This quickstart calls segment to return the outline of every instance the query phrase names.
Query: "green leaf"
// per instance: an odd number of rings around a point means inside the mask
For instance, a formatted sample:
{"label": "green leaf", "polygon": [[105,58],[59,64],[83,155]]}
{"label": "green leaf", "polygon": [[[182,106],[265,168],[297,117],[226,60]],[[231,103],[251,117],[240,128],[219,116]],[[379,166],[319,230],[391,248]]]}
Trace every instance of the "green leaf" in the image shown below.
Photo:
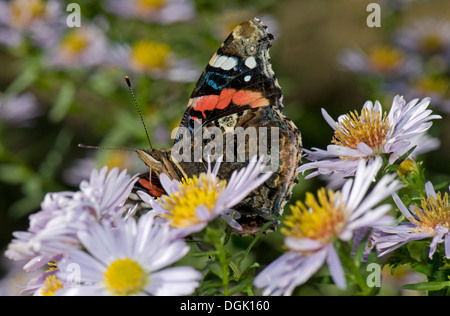
{"label": "green leaf", "polygon": [[410,290],[425,291],[436,291],[441,290],[447,287],[450,287],[450,281],[434,281],[432,282],[424,282],[412,284],[407,284],[402,286],[402,289]]}
{"label": "green leaf", "polygon": [[11,185],[24,183],[26,179],[28,179],[31,175],[31,171],[25,166],[20,164],[16,164],[10,163],[12,164],[4,164],[0,165],[0,180]]}
{"label": "green leaf", "polygon": [[419,262],[426,262],[428,257],[429,247],[428,248],[429,242],[428,240],[425,241],[417,241],[411,242],[407,244],[407,248],[411,257],[415,260]]}
{"label": "green leaf", "polygon": [[403,161],[409,157],[412,152],[416,149],[417,145],[413,147],[410,150],[400,157],[393,163],[396,165],[400,165]]}
{"label": "green leaf", "polygon": [[220,263],[216,261],[212,262],[210,262],[207,266],[208,269],[215,275],[221,279],[223,278],[222,268]]}
{"label": "green leaf", "polygon": [[66,115],[70,107],[73,102],[75,95],[76,87],[74,83],[70,81],[66,81],[62,86],[57,96],[52,108],[49,113],[49,118],[53,123],[60,122]]}

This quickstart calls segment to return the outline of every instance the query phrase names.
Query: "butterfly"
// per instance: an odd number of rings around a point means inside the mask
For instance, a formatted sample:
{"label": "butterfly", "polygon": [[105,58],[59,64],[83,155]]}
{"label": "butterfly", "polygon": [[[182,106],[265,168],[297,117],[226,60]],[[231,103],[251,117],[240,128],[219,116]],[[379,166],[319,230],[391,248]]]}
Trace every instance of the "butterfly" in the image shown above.
{"label": "butterfly", "polygon": [[[256,17],[242,23],[235,28],[212,57],[200,77],[192,93],[181,121],[178,134],[171,149],[136,150],[138,155],[151,170],[141,175],[133,191],[143,190],[154,197],[161,197],[165,192],[159,180],[159,176],[164,173],[172,179],[180,180],[194,176],[206,171],[205,156],[207,152],[216,156],[220,153],[224,156],[218,175],[219,179],[229,179],[233,172],[246,166],[256,145],[266,150],[265,154],[272,158],[271,167],[274,173],[265,183],[256,189],[234,209],[240,213],[241,217],[238,221],[244,229],[238,233],[243,235],[256,234],[265,223],[270,222],[269,230],[274,228],[278,221],[274,218],[282,214],[284,204],[290,199],[293,186],[298,182],[296,169],[300,166],[301,150],[301,135],[294,123],[283,115],[283,95],[270,62],[269,51],[274,38],[267,30],[266,26]],[[182,160],[174,156],[175,148],[183,149]],[[238,135],[234,131],[244,132],[244,138]],[[231,143],[224,143],[224,139],[234,139]],[[249,135],[255,130],[256,134]]]}

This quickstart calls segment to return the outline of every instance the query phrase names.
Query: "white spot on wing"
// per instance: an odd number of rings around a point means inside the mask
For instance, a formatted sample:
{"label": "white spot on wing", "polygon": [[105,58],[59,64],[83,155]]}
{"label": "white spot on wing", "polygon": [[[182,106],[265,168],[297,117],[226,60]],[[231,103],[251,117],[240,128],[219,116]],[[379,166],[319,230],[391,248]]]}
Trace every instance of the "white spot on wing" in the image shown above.
{"label": "white spot on wing", "polygon": [[250,57],[248,57],[245,61],[245,66],[246,66],[251,69],[255,68],[257,65],[256,59],[252,56]]}
{"label": "white spot on wing", "polygon": [[225,70],[230,70],[235,67],[238,63],[236,58],[234,57],[229,57],[221,66],[222,69]]}
{"label": "white spot on wing", "polygon": [[237,59],[234,57],[233,57],[222,55],[218,56],[210,63],[211,66],[216,68],[220,68],[224,70],[230,70],[235,67],[238,63]]}
{"label": "white spot on wing", "polygon": [[250,81],[251,77],[252,76],[248,75],[244,77],[244,81],[246,82]]}

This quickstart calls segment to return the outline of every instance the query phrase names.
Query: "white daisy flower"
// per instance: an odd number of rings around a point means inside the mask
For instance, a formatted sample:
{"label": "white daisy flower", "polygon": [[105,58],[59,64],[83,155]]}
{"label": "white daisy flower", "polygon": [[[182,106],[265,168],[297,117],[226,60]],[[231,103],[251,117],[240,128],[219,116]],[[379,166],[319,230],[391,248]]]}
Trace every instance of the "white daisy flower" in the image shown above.
{"label": "white daisy flower", "polygon": [[444,243],[445,255],[448,260],[450,257],[450,204],[447,191],[443,198],[440,192],[436,193],[431,182],[425,184],[426,197],[421,202],[421,208],[417,205],[411,205],[409,210],[403,203],[397,194],[393,194],[394,201],[401,212],[409,222],[402,222],[396,226],[385,226],[377,227],[372,237],[372,242],[376,248],[379,256],[383,256],[402,246],[411,241],[431,238],[429,257],[431,260],[439,243]]}
{"label": "white daisy flower", "polygon": [[35,96],[31,93],[27,92],[16,97],[13,97],[0,94],[0,120],[11,126],[15,126],[20,127],[29,125],[31,120],[37,117],[40,113]]}
{"label": "white daisy flower", "polygon": [[397,48],[392,46],[383,46],[379,47],[375,47],[367,53],[359,48],[351,49],[347,49],[338,56],[338,63],[345,69],[360,75],[379,77],[390,79],[395,79],[401,77],[407,77],[419,73],[421,69],[421,64],[418,58],[412,55],[408,55]]}
{"label": "white daisy flower", "polygon": [[30,215],[30,225],[27,232],[13,232],[14,238],[9,245],[5,255],[12,260],[28,260],[23,269],[30,271],[35,270],[53,260],[58,261],[69,248],[81,246],[76,233],[88,229],[90,225],[99,222],[106,222],[113,225],[122,215],[126,210],[124,204],[138,178],[127,175],[125,170],[120,173],[116,167],[107,174],[106,166],[101,171],[94,170],[89,181],[83,181],[80,185],[80,192],[64,192],[48,193],[41,205],[41,210],[34,214]]}
{"label": "white daisy flower", "polygon": [[26,37],[30,37],[36,46],[47,48],[54,44],[56,39],[61,33],[66,26],[64,18],[61,18],[61,13],[63,9],[60,1],[56,0],[16,0],[8,1],[0,0],[0,42],[9,46],[16,46],[22,43]]}
{"label": "white daisy flower", "polygon": [[414,138],[426,132],[432,125],[431,120],[442,118],[438,115],[431,115],[432,111],[427,109],[430,103],[430,99],[426,98],[421,101],[414,99],[407,104],[402,96],[396,96],[390,109],[389,113],[383,112],[381,105],[377,100],[374,104],[368,100],[364,105],[360,115],[357,111],[339,117],[337,121],[333,120],[323,108],[322,113],[326,121],[334,130],[333,144],[328,146],[326,150],[315,148],[308,150],[304,149],[307,159],[313,161],[299,167],[298,172],[314,169],[318,169],[305,178],[310,178],[322,174],[340,173],[344,176],[350,176],[355,173],[360,158],[373,163],[374,157],[386,154],[389,155],[389,163],[391,164],[414,147]]}
{"label": "white daisy flower", "polygon": [[60,280],[66,281],[74,278],[72,267],[77,265],[79,273],[79,282],[72,287],[68,287],[54,294],[59,295],[76,295],[91,296],[108,295],[171,295],[190,295],[198,285],[202,275],[192,267],[182,266],[166,268],[176,262],[187,254],[189,248],[183,240],[173,238],[173,234],[168,226],[154,224],[154,219],[152,215],[146,214],[137,222],[132,218],[126,221],[119,221],[116,228],[112,229],[110,225],[100,224],[94,225],[87,231],[79,232],[78,236],[86,252],[78,249],[71,251],[69,255],[58,264],[59,271],[57,275]]}
{"label": "white daisy flower", "polygon": [[108,49],[108,39],[102,30],[96,26],[83,23],[81,27],[71,28],[50,51],[48,55],[48,61],[49,65],[59,68],[74,68],[95,66],[103,62]]}
{"label": "white daisy flower", "polygon": [[178,22],[191,20],[195,15],[195,8],[194,3],[190,0],[131,0],[127,1],[117,0],[110,0],[105,2],[104,5],[105,9],[115,14],[126,17],[140,19],[149,22],[156,22],[162,24],[169,24]]}
{"label": "white daisy flower", "polygon": [[318,191],[317,200],[312,193],[307,193],[305,204],[298,201],[296,205],[291,207],[292,215],[288,216],[285,221],[286,227],[281,231],[285,236],[285,247],[289,250],[265,268],[254,280],[254,286],[263,289],[262,295],[291,295],[295,288],[304,283],[326,262],[335,285],[342,289],[346,287],[345,275],[341,263],[334,245],[336,241],[350,241],[353,237],[356,230],[380,224],[392,223],[393,219],[385,214],[392,208],[389,204],[377,205],[400,187],[399,182],[394,180],[394,175],[385,175],[368,194],[368,190],[382,164],[381,157],[376,157],[373,164],[367,166],[363,160],[359,161],[355,178],[347,180],[341,191],[334,192],[323,188]]}
{"label": "white daisy flower", "polygon": [[174,54],[170,45],[160,42],[152,40],[142,40],[136,42],[130,46],[125,44],[113,45],[110,49],[107,56],[107,61],[112,64],[137,73],[142,73],[150,76],[156,79],[165,79],[178,82],[191,82],[195,80],[199,77],[200,73],[199,69],[194,68],[192,62],[187,59],[178,59]]}
{"label": "white daisy flower", "polygon": [[450,52],[450,24],[447,20],[425,19],[424,20],[416,21],[412,24],[399,29],[396,35],[396,41],[401,48],[410,52],[426,56],[434,54],[446,54]]}
{"label": "white daisy flower", "polygon": [[180,235],[186,236],[194,232],[200,231],[211,221],[220,216],[224,218],[234,229],[241,230],[242,228],[232,217],[233,212],[230,209],[238,204],[251,192],[262,184],[271,176],[272,172],[261,173],[265,166],[263,159],[256,160],[256,156],[252,158],[246,167],[233,173],[228,181],[219,179],[217,176],[222,158],[221,156],[217,161],[212,171],[209,163],[207,172],[179,182],[175,180],[171,180],[163,173],[160,178],[161,183],[167,194],[155,199],[149,195],[142,191],[138,192],[143,201],[151,205],[154,212],[160,214],[163,219],[168,222],[170,226],[176,229]]}

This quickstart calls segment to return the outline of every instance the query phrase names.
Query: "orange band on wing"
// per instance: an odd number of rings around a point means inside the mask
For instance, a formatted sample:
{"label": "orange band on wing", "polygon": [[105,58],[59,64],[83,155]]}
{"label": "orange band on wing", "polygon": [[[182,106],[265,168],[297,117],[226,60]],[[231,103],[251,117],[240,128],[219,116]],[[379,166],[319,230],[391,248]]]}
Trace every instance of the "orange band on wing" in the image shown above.
{"label": "orange band on wing", "polygon": [[241,90],[236,92],[233,96],[232,100],[237,106],[249,105],[253,108],[270,105],[270,104],[269,100],[263,97],[261,92],[257,92],[245,90]]}
{"label": "orange band on wing", "polygon": [[138,181],[144,188],[148,190],[148,193],[155,197],[159,197],[163,195],[166,192],[161,188],[159,188],[152,184],[146,179],[142,178],[141,177]]}
{"label": "orange band on wing", "polygon": [[236,93],[236,90],[234,89],[223,89],[220,95],[220,101],[217,105],[216,108],[221,109],[223,109],[227,107],[230,103],[234,94]]}
{"label": "orange band on wing", "polygon": [[193,106],[194,110],[202,112],[204,118],[206,118],[205,111],[211,111],[215,109],[224,109],[232,102],[238,106],[243,106],[248,105],[252,108],[262,107],[270,105],[270,101],[266,98],[264,98],[261,92],[257,92],[246,90],[241,90],[237,91],[234,89],[225,89],[221,91],[220,95],[208,95],[199,97],[194,99]]}

